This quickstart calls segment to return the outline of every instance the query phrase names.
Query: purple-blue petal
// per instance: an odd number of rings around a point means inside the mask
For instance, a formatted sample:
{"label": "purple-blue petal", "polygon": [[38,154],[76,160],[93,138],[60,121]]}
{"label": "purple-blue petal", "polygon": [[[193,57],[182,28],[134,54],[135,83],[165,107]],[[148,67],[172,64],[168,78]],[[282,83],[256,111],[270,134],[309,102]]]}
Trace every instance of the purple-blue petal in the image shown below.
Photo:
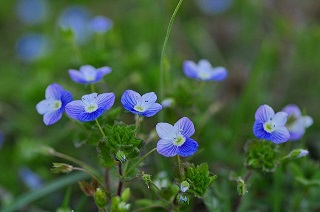
{"label": "purple-blue petal", "polygon": [[[136,110],[133,109],[137,103],[138,100],[141,99],[141,95],[138,93],[132,90],[126,90],[123,94],[121,98],[121,102],[126,110],[130,110],[129,111],[134,113],[134,112]],[[136,114],[138,114],[139,113],[135,113]]]}
{"label": "purple-blue petal", "polygon": [[82,122],[86,122],[95,120],[96,119],[102,115],[102,114],[107,110],[103,108],[99,108],[95,111],[90,113],[86,112],[83,112],[79,114],[77,119]]}
{"label": "purple-blue petal", "polygon": [[288,131],[286,127],[280,127],[278,128],[270,134],[272,135],[270,139],[272,142],[278,144],[288,141],[288,140],[290,137],[289,131]]}
{"label": "purple-blue petal", "polygon": [[272,118],[275,114],[273,109],[269,106],[265,104],[266,105],[261,105],[257,110],[255,114],[255,119],[261,121],[263,123],[264,123],[270,120],[270,118]]}
{"label": "purple-blue petal", "polygon": [[195,132],[194,124],[192,122],[188,117],[184,117],[180,119],[175,123],[174,127],[175,126],[176,127],[179,132],[180,130],[180,133],[186,137],[191,137]]}
{"label": "purple-blue petal", "polygon": [[210,77],[206,80],[208,81],[209,80],[220,81],[224,80],[227,76],[228,74],[227,70],[223,67],[217,67],[212,69],[212,73]]}
{"label": "purple-blue petal", "polygon": [[97,102],[98,107],[100,110],[100,108],[104,110],[104,111],[107,110],[113,106],[115,99],[115,94],[113,93],[105,93],[98,95],[96,100]]}
{"label": "purple-blue petal", "polygon": [[48,100],[44,100],[40,101],[36,106],[36,109],[39,114],[42,115],[46,113],[51,111],[51,109],[48,105],[48,103],[49,105]]}
{"label": "purple-blue petal", "polygon": [[183,157],[187,157],[193,155],[198,149],[198,143],[194,140],[190,138],[186,138],[186,142],[185,140],[184,144],[177,148],[177,154]]}
{"label": "purple-blue petal", "polygon": [[74,99],[73,98],[71,92],[67,91],[68,90],[63,90],[61,94],[61,97],[62,107],[61,107],[63,110],[64,111],[65,106],[70,102]]}
{"label": "purple-blue petal", "polygon": [[157,144],[157,149],[158,153],[166,157],[172,157],[176,155],[177,153],[177,146],[173,145],[173,143],[172,142],[168,140],[160,139]]}
{"label": "purple-blue petal", "polygon": [[284,126],[286,123],[287,122],[287,118],[288,114],[284,112],[280,112],[276,113],[274,117],[272,119],[273,123],[277,126]]}
{"label": "purple-blue petal", "polygon": [[147,110],[139,114],[146,117],[150,117],[153,116],[162,109],[162,105],[161,105],[158,103],[153,103]]}
{"label": "purple-blue petal", "polygon": [[295,118],[297,118],[301,116],[301,111],[297,105],[294,104],[290,104],[286,106],[282,109],[282,111],[287,113],[288,115],[289,116],[294,115]]}
{"label": "purple-blue petal", "polygon": [[61,96],[61,93],[63,90],[62,86],[55,83],[52,84],[51,84],[46,88],[45,95],[46,99],[49,99],[60,100]]}
{"label": "purple-blue petal", "polygon": [[68,116],[72,118],[73,119],[74,119],[78,120],[80,115],[80,114],[85,113],[85,106],[81,100],[76,100],[71,102],[66,105],[65,110]]}
{"label": "purple-blue petal", "polygon": [[83,73],[80,72],[76,70],[70,69],[68,72],[70,77],[74,82],[82,84],[86,84],[87,82],[84,77]]}
{"label": "purple-blue petal", "polygon": [[198,78],[198,75],[197,66],[194,61],[189,60],[187,60],[183,62],[183,70],[186,76],[190,78]]}
{"label": "purple-blue petal", "polygon": [[261,139],[269,140],[270,142],[271,137],[272,137],[270,133],[269,133],[264,130],[263,123],[257,120],[258,121],[255,121],[253,128],[254,135],[258,138]]}
{"label": "purple-blue petal", "polygon": [[48,112],[43,115],[43,121],[47,126],[50,125],[54,124],[55,123],[61,119],[63,112],[64,111],[59,110],[55,110],[57,111]]}
{"label": "purple-blue petal", "polygon": [[106,66],[103,67],[99,68],[98,67],[97,71],[102,77],[110,73],[111,73],[112,69],[110,67]]}

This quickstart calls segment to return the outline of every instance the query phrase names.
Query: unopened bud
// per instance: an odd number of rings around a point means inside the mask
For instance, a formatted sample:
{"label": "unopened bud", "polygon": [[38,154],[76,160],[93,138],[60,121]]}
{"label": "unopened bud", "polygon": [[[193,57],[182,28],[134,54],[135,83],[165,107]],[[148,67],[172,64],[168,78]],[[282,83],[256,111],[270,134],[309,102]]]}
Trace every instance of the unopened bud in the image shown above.
{"label": "unopened bud", "polygon": [[107,204],[107,200],[106,193],[99,188],[97,188],[96,192],[94,194],[94,198],[96,205],[100,208],[104,208]]}
{"label": "unopened bud", "polygon": [[122,193],[121,195],[121,199],[123,202],[127,202],[130,197],[130,188],[126,188]]}
{"label": "unopened bud", "polygon": [[290,152],[290,156],[294,158],[298,158],[303,157],[309,154],[309,151],[307,150],[299,149],[295,149],[296,150],[293,150]]}
{"label": "unopened bud", "polygon": [[73,170],[73,166],[63,163],[53,163],[53,168],[50,170],[54,173],[68,173],[72,171]]}
{"label": "unopened bud", "polygon": [[116,154],[116,156],[117,160],[118,160],[122,163],[124,163],[126,160],[126,156],[124,152],[122,151],[118,151]]}
{"label": "unopened bud", "polygon": [[188,182],[187,181],[183,181],[180,186],[180,188],[182,192],[186,192],[189,188],[190,186]]}
{"label": "unopened bud", "polygon": [[247,189],[247,187],[244,181],[241,177],[238,177],[237,182],[237,190],[239,195],[242,196],[248,192]]}

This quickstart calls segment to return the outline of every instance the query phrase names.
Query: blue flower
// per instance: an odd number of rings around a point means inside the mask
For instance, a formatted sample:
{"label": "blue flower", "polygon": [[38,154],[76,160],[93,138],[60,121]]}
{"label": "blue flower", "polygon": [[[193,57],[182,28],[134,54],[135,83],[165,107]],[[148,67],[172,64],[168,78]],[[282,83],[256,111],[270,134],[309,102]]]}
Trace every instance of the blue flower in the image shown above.
{"label": "blue flower", "polygon": [[50,8],[48,0],[19,0],[18,2],[17,0],[16,11],[17,15],[21,21],[27,24],[39,24],[47,20],[48,18],[48,14],[50,13],[49,8]]}
{"label": "blue flower", "polygon": [[81,66],[79,71],[72,69],[71,69],[68,71],[70,76],[73,81],[82,84],[90,84],[95,83],[101,80],[103,77],[104,76],[108,74],[112,71],[110,67],[105,66],[97,69],[90,65],[85,65]]}
{"label": "blue flower", "polygon": [[299,158],[303,157],[309,154],[309,152],[310,151],[301,149],[299,155],[296,157]]}
{"label": "blue flower", "polygon": [[138,93],[132,90],[126,90],[123,94],[121,98],[121,101],[125,109],[129,111],[134,114],[141,115],[146,117],[150,117],[154,115],[159,111],[163,108],[162,107],[159,103],[155,103],[157,99],[157,97],[155,93],[154,92],[150,92],[143,95],[142,96]]}
{"label": "blue flower", "polygon": [[19,169],[19,175],[22,180],[27,186],[33,190],[35,190],[40,188],[44,185],[43,184],[42,180],[39,175],[33,172],[33,171],[26,167],[24,167]]}
{"label": "blue flower", "polygon": [[212,68],[211,64],[206,60],[202,59],[196,64],[195,62],[188,60],[184,61],[183,65],[183,69],[186,76],[190,78],[194,78],[203,81],[220,81],[224,80],[227,76],[228,75],[227,70],[223,67],[218,67]]}
{"label": "blue flower", "polygon": [[99,95],[96,93],[86,95],[82,96],[82,100],[77,100],[73,101],[66,105],[66,111],[67,115],[73,119],[78,120],[82,122],[92,121],[96,119],[100,116],[113,105],[115,100],[115,96],[114,93],[104,93]]}
{"label": "blue flower", "polygon": [[92,31],[96,33],[103,33],[109,30],[112,26],[112,21],[110,19],[103,16],[96,16],[90,21],[89,26]]}
{"label": "blue flower", "polygon": [[312,125],[313,124],[313,120],[310,116],[304,115],[304,117],[301,113],[301,111],[297,105],[291,104],[284,107],[282,111],[287,113],[288,115],[288,120],[286,124],[286,128],[289,130],[290,136],[290,140],[297,140],[301,139],[305,132],[305,129]]}
{"label": "blue flower", "polygon": [[285,142],[289,139],[290,135],[288,130],[285,126],[287,119],[288,114],[284,112],[279,112],[275,114],[273,109],[269,106],[267,105],[263,105],[258,108],[258,109],[255,114],[255,122],[253,128],[254,135],[258,138],[267,140],[277,144]]}
{"label": "blue flower", "polygon": [[193,155],[197,151],[198,147],[198,143],[194,140],[190,138],[195,132],[194,126],[190,119],[186,117],[183,117],[176,122],[173,126],[167,123],[157,123],[156,128],[157,133],[160,138],[157,144],[157,149],[158,153],[166,157],[172,157],[178,154],[183,157],[187,157]]}
{"label": "blue flower", "polygon": [[39,102],[36,106],[37,112],[42,115],[43,115],[43,122],[47,125],[51,125],[57,122],[61,118],[67,104],[72,101],[72,94],[68,91],[63,89],[60,85],[53,83],[47,87],[45,93],[45,97],[46,99]]}

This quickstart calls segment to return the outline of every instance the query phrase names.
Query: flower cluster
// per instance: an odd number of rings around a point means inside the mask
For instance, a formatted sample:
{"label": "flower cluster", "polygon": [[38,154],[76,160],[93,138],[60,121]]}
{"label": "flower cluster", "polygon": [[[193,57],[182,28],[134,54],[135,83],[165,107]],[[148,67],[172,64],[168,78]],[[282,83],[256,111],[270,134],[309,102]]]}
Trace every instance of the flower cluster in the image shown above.
{"label": "flower cluster", "polygon": [[306,128],[312,125],[313,121],[310,116],[302,116],[299,107],[291,104],[286,106],[281,112],[275,113],[271,107],[267,105],[263,105],[259,107],[255,114],[255,122],[253,127],[253,131],[255,136],[260,139],[264,139],[272,142],[278,144],[285,142],[289,140],[297,140],[301,138],[305,132]]}

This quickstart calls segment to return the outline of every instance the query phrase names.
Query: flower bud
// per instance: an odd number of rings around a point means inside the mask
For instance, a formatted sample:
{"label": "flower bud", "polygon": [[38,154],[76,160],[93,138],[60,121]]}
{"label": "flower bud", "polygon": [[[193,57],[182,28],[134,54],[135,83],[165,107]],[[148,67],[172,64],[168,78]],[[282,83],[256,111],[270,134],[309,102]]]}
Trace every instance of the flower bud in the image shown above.
{"label": "flower bud", "polygon": [[149,189],[149,183],[151,183],[152,182],[151,177],[151,175],[149,174],[145,174],[143,171],[142,173],[142,181],[143,179],[145,183],[148,187]]}
{"label": "flower bud", "polygon": [[179,204],[183,204],[189,202],[189,200],[188,196],[181,194],[179,194],[177,198],[177,200]]}
{"label": "flower bud", "polygon": [[307,150],[299,149],[295,149],[296,150],[293,150],[290,152],[290,156],[294,158],[298,158],[303,157],[309,154],[309,151]]}
{"label": "flower bud", "polygon": [[106,193],[99,188],[97,188],[96,192],[94,194],[94,198],[96,205],[100,208],[104,208],[107,204],[107,200]]}
{"label": "flower bud", "polygon": [[68,173],[72,171],[73,170],[73,166],[63,163],[53,163],[53,168],[50,170],[54,173]]}
{"label": "flower bud", "polygon": [[187,181],[183,181],[180,186],[180,188],[182,192],[186,192],[189,188],[190,186],[188,182]]}
{"label": "flower bud", "polygon": [[124,163],[126,160],[126,156],[124,152],[122,151],[118,151],[116,154],[116,156],[117,160],[118,160],[122,163]]}
{"label": "flower bud", "polygon": [[122,193],[121,195],[121,199],[123,202],[127,202],[130,197],[130,188],[126,188]]}
{"label": "flower bud", "polygon": [[242,196],[248,192],[247,189],[247,187],[244,181],[241,177],[238,177],[237,182],[237,190],[239,195]]}

